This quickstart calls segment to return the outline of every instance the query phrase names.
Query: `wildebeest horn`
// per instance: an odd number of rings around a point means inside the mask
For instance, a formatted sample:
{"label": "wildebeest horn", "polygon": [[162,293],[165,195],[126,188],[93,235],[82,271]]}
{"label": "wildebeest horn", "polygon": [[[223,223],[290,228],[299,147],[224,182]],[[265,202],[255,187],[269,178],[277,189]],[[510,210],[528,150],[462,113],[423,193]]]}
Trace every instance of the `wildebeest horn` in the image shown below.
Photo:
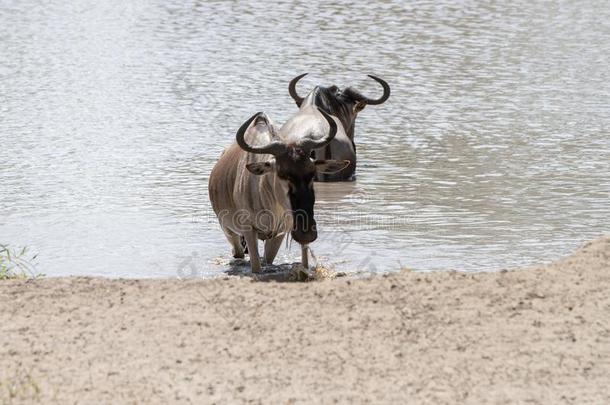
{"label": "wildebeest horn", "polygon": [[299,80],[308,74],[309,73],[304,73],[292,79],[289,84],[289,93],[296,103],[298,107],[300,107],[304,99],[305,98],[300,97],[297,92],[296,89],[296,85]]}
{"label": "wildebeest horn", "polygon": [[333,118],[325,112],[319,108],[317,108],[318,110],[324,117],[330,126],[328,134],[324,137],[322,139],[316,140],[308,138],[304,138],[299,145],[302,149],[311,151],[311,150],[320,148],[325,146],[333,140],[336,134],[337,130],[337,125]]}
{"label": "wildebeest horn", "polygon": [[383,86],[384,92],[380,99],[374,100],[376,99],[370,99],[366,97],[362,97],[362,101],[369,105],[376,105],[384,103],[389,97],[390,95],[390,87],[387,82],[386,82],[382,79],[372,75],[368,75],[368,78],[369,77],[381,84],[382,88]]}
{"label": "wildebeest horn", "polygon": [[245,151],[257,154],[267,154],[278,155],[282,153],[286,150],[286,146],[282,143],[277,141],[273,141],[266,145],[254,147],[247,144],[244,138],[246,130],[254,120],[260,117],[264,117],[263,112],[257,112],[243,124],[239,129],[236,135],[236,140],[241,149]]}

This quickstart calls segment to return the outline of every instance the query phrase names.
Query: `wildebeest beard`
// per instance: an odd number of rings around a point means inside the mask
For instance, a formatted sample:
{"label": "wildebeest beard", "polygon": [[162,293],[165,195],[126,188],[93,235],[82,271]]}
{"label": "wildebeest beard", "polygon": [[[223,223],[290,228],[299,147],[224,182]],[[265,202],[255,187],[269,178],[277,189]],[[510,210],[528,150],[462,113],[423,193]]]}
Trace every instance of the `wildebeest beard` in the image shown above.
{"label": "wildebeest beard", "polygon": [[312,243],[317,237],[316,222],[314,218],[314,211],[315,195],[312,189],[307,186],[303,187],[298,187],[296,190],[289,192],[289,197],[291,205],[293,218],[293,223],[292,236],[297,242],[306,243]]}

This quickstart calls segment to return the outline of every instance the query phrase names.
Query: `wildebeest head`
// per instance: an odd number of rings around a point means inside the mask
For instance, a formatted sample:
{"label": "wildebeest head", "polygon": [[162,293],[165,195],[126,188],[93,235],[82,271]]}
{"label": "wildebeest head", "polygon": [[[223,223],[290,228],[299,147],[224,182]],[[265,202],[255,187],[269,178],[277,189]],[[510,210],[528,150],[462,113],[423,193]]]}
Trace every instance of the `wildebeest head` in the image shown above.
{"label": "wildebeest head", "polygon": [[349,165],[349,161],[321,160],[312,160],[310,156],[313,149],[323,147],[332,141],[337,131],[337,124],[328,114],[319,109],[320,113],[324,116],[330,127],[328,134],[320,139],[316,139],[312,136],[301,138],[297,144],[286,144],[278,139],[262,146],[251,146],[245,140],[245,134],[252,123],[257,124],[268,125],[268,119],[264,113],[260,112],[255,114],[241,126],[237,133],[236,138],[238,145],[245,151],[257,154],[269,154],[273,156],[269,161],[251,163],[246,166],[247,170],[256,175],[262,175],[268,173],[275,173],[281,181],[286,182],[293,218],[293,228],[291,233],[294,240],[302,244],[313,242],[317,237],[316,222],[314,218],[314,210],[315,196],[313,184],[313,179],[317,173],[334,173],[342,170]]}
{"label": "wildebeest head", "polygon": [[308,73],[297,76],[289,82],[289,92],[299,108],[307,100],[326,112],[339,118],[349,138],[353,141],[355,121],[358,113],[367,105],[376,105],[384,103],[390,97],[390,87],[384,80],[372,75],[367,76],[378,82],[383,87],[384,93],[379,99],[371,99],[363,95],[350,87],[343,90],[334,85],[327,87],[318,86],[313,89],[307,97],[300,97],[296,90],[296,83]]}

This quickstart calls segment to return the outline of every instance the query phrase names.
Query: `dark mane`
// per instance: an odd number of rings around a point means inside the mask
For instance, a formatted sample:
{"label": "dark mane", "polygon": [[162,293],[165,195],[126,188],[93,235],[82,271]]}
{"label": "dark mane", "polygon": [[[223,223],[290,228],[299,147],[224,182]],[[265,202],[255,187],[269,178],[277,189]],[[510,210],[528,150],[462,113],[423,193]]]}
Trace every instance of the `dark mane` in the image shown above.
{"label": "dark mane", "polygon": [[342,96],[347,99],[355,103],[364,99],[365,97],[360,93],[354,89],[350,87],[349,87],[342,91]]}

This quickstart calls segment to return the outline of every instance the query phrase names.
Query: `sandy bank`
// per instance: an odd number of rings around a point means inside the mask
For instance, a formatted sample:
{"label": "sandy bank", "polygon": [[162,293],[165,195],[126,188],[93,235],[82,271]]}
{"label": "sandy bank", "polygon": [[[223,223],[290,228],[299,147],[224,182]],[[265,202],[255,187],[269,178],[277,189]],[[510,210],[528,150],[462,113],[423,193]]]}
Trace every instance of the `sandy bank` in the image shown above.
{"label": "sandy bank", "polygon": [[236,278],[201,281],[157,280],[116,280],[77,278],[0,282],[0,404],[39,401],[46,403],[326,403],[339,402],[404,403],[570,403],[610,403],[610,236],[586,244],[572,255],[552,265],[499,273],[462,274],[405,272],[366,280],[338,280],[309,283],[265,283]]}

